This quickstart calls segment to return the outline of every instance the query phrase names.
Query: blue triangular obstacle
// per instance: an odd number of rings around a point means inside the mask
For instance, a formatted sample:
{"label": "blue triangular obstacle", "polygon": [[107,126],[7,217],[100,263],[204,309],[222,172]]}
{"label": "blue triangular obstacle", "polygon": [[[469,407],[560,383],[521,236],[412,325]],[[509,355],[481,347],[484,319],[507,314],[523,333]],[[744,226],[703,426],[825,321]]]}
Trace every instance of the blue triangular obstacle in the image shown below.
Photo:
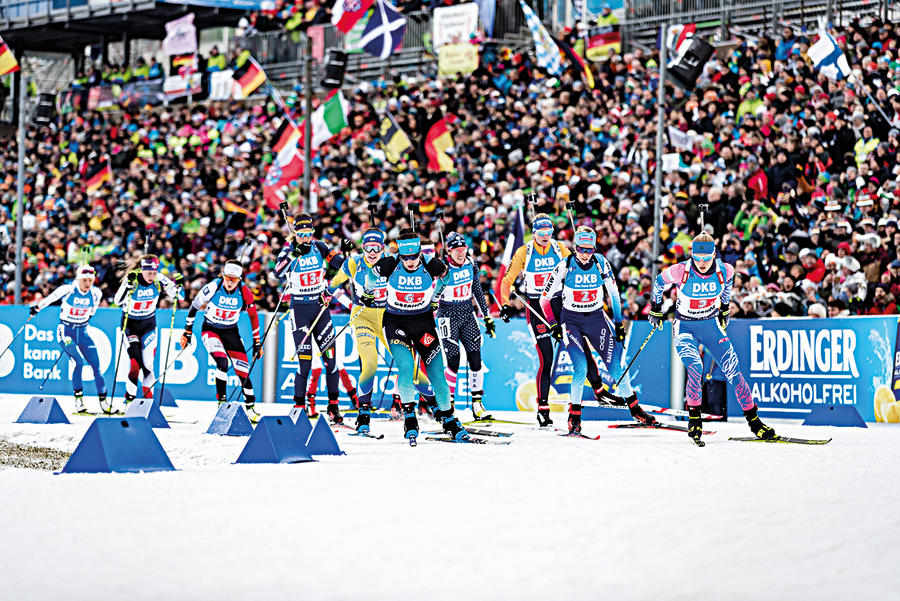
{"label": "blue triangular obstacle", "polygon": [[314,461],[302,439],[298,436],[294,426],[287,417],[271,416],[266,416],[261,418],[238,458],[236,463],[288,463]]}
{"label": "blue triangular obstacle", "polygon": [[253,432],[253,427],[241,403],[237,402],[226,402],[219,406],[217,413],[206,432],[208,434],[212,434],[232,436],[250,436]]}
{"label": "blue triangular obstacle", "polygon": [[169,389],[164,390],[160,387],[158,391],[154,392],[154,399],[158,400],[160,407],[178,407],[173,395]]}
{"label": "blue triangular obstacle", "polygon": [[624,420],[631,421],[632,417],[630,412],[627,407],[590,406],[586,405],[582,407],[582,421],[622,421]]}
{"label": "blue triangular obstacle", "polygon": [[345,454],[340,448],[328,422],[324,416],[320,416],[306,444],[311,455],[341,455]]}
{"label": "blue triangular obstacle", "polygon": [[802,425],[821,426],[856,427],[867,428],[867,425],[855,407],[851,405],[818,405],[813,408],[804,421]]}
{"label": "blue triangular obstacle", "polygon": [[141,417],[127,418],[99,418],[95,419],[60,473],[92,473],[165,471],[175,469],[146,418]]}
{"label": "blue triangular obstacle", "polygon": [[289,415],[289,419],[294,422],[296,430],[300,439],[304,442],[308,440],[309,436],[313,429],[313,427],[304,408],[296,407],[291,410]]}
{"label": "blue triangular obstacle", "polygon": [[159,404],[157,399],[145,399],[141,398],[132,400],[128,405],[125,412],[126,417],[145,417],[153,428],[169,428],[170,426],[160,410]]}
{"label": "blue triangular obstacle", "polygon": [[36,396],[31,398],[20,416],[15,423],[50,424],[54,424],[59,423],[66,424],[70,423],[55,397],[38,397]]}

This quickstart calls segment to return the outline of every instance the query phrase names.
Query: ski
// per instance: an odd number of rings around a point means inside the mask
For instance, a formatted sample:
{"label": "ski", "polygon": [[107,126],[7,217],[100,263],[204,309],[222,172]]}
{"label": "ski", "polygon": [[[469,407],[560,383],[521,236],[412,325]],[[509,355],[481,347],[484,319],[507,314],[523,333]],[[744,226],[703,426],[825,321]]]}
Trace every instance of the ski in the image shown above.
{"label": "ski", "polygon": [[755,437],[730,437],[729,440],[734,441],[758,442],[769,443],[786,443],[793,444],[816,445],[823,445],[828,443],[833,439],[809,439],[778,436],[776,436],[774,439],[762,439]]}
{"label": "ski", "polygon": [[[510,437],[514,433],[472,428],[466,428],[467,432],[472,435],[492,437]],[[445,433],[441,430],[434,431],[430,431],[424,432],[424,434],[433,435],[441,435]]]}
{"label": "ski", "polygon": [[364,437],[372,439],[380,440],[384,438],[384,434],[374,435],[367,432],[359,432],[355,431],[347,434],[350,436],[355,436]]}
{"label": "ski", "polygon": [[563,433],[557,433],[558,436],[563,437],[577,438],[589,440],[600,440],[600,435],[595,436],[593,437],[579,433],[569,432],[567,431]]}
{"label": "ski", "polygon": [[[689,413],[688,411],[649,405],[640,404],[644,409],[650,413],[674,416],[675,417],[689,417]],[[722,420],[726,417],[720,415],[710,414],[706,413],[701,413],[701,417],[705,420],[713,421]]]}
{"label": "ski", "polygon": [[[673,424],[658,422],[654,424],[631,423],[623,424],[611,424],[607,426],[611,428],[649,429],[664,430],[669,430],[683,432],[688,432],[688,427],[675,424]],[[701,432],[705,435],[712,435],[716,433],[715,431],[705,431]]]}
{"label": "ski", "polygon": [[525,422],[505,420],[495,419],[479,419],[475,420],[463,422],[462,421],[463,425],[482,425],[489,426],[495,423],[503,424],[522,425],[533,425],[534,422]]}
{"label": "ski", "polygon": [[124,412],[117,410],[110,413],[103,411],[96,412],[83,410],[85,411],[72,412],[74,413],[71,415],[84,416],[96,416],[111,417],[124,416]]}
{"label": "ski", "polygon": [[[370,413],[371,419],[383,419],[392,420],[395,418],[388,412],[380,412],[374,411]],[[358,412],[354,411],[349,411],[342,414],[345,418],[353,418],[358,416]]]}
{"label": "ski", "polygon": [[499,440],[480,438],[472,438],[465,440],[456,440],[448,437],[426,436],[425,439],[431,441],[459,444],[483,444],[506,445],[510,444],[512,440]]}
{"label": "ski", "polygon": [[174,418],[174,416],[171,417],[163,415],[168,423],[179,424],[197,424],[200,420],[178,420]]}

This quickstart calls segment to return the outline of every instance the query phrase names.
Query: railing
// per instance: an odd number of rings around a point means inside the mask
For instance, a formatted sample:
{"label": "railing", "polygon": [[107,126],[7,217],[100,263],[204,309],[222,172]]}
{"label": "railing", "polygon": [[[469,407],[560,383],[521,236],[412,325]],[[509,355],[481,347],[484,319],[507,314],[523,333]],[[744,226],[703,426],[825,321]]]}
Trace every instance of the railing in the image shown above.
{"label": "railing", "polygon": [[137,10],[152,8],[155,4],[155,0],[0,0],[0,22],[6,30],[17,27],[50,22],[63,22],[74,19],[88,17],[94,15],[107,15],[113,13],[127,13]]}

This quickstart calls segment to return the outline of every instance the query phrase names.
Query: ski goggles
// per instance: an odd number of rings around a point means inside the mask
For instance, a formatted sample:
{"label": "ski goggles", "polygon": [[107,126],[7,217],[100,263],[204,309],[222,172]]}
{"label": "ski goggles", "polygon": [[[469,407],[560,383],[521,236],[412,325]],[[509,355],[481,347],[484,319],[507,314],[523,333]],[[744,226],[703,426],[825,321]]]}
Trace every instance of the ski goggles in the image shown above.
{"label": "ski goggles", "polygon": [[711,253],[705,254],[700,254],[694,253],[692,256],[695,261],[700,262],[707,262],[712,260],[715,254]]}
{"label": "ski goggles", "polygon": [[298,240],[305,240],[307,241],[312,239],[314,234],[314,229],[304,229],[302,230],[295,231],[295,235]]}
{"label": "ski goggles", "polygon": [[408,239],[398,241],[398,254],[401,260],[411,260],[417,258],[421,252],[421,245],[418,238]]}
{"label": "ski goggles", "polygon": [[593,252],[596,245],[596,232],[581,231],[583,232],[577,232],[574,237],[574,243],[576,251],[586,253]]}
{"label": "ski goggles", "polygon": [[384,247],[384,245],[380,243],[368,243],[363,246],[363,251],[368,254],[373,254],[378,253],[382,251]]}
{"label": "ski goggles", "polygon": [[532,230],[534,235],[542,236],[553,235],[553,225],[550,219],[546,218],[542,218],[533,222],[532,226]]}

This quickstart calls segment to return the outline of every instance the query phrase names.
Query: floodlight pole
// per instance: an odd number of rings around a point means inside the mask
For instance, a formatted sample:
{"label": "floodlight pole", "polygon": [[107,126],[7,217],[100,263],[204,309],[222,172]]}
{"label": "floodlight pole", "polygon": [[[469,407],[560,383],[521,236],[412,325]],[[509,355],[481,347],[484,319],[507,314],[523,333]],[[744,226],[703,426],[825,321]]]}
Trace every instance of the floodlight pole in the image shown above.
{"label": "floodlight pole", "polygon": [[26,102],[26,90],[29,82],[23,75],[19,79],[18,150],[17,190],[16,213],[16,232],[15,259],[16,265],[14,291],[14,304],[21,304],[22,300],[23,266],[23,219],[25,164],[25,152]]}
{"label": "floodlight pole", "polygon": [[663,137],[665,122],[665,87],[667,56],[667,41],[668,25],[665,21],[661,26],[660,41],[659,83],[658,92],[656,155],[654,202],[654,216],[653,221],[654,225],[653,248],[652,281],[655,281],[659,271],[658,260],[660,253],[660,231],[662,223],[662,212],[661,208],[663,159]]}

